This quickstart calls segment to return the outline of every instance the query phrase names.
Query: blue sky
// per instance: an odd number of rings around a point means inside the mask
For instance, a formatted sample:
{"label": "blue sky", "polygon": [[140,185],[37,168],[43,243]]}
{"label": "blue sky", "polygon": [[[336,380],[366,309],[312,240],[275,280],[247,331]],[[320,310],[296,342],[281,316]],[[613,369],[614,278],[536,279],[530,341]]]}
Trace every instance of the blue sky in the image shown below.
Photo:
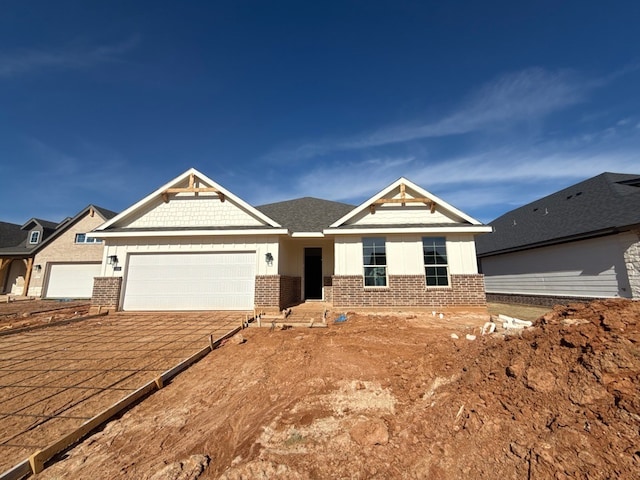
{"label": "blue sky", "polygon": [[168,2],[160,1],[19,1],[3,1],[0,28],[0,220],[21,223],[34,216],[59,222],[91,203],[120,212],[189,167],[195,167],[253,205],[306,196],[310,196],[358,204],[402,175],[485,223],[513,208],[604,171],[640,173],[640,2],[540,1],[535,2],[419,1],[253,1]]}

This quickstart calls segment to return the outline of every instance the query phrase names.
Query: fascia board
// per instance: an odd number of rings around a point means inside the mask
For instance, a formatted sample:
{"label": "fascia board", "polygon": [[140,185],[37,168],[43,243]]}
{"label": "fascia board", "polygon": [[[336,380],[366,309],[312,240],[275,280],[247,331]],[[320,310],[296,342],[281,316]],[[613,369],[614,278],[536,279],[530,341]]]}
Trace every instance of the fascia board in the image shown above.
{"label": "fascia board", "polygon": [[431,200],[446,210],[474,225],[482,225],[482,223],[454,207],[437,196],[432,194],[404,177],[401,177],[390,185],[364,202],[360,205],[332,224],[329,228],[335,228],[341,226],[348,220],[354,217],[361,212],[378,199],[383,197],[403,183],[422,196]]}
{"label": "fascia board", "polygon": [[132,232],[121,231],[117,232],[103,231],[98,231],[88,232],[86,236],[98,238],[124,238],[147,237],[172,237],[217,236],[231,236],[264,235],[286,235],[290,232],[286,229],[273,229],[269,230],[261,229],[253,230],[196,230],[146,231],[142,232],[138,231]]}
{"label": "fascia board", "polygon": [[470,226],[454,228],[440,227],[419,227],[397,228],[390,227],[388,228],[370,228],[346,229],[341,229],[331,228],[323,230],[324,235],[351,235],[374,234],[396,234],[419,233],[441,233],[445,234],[468,233],[487,233],[492,231],[492,226],[479,225],[477,226]]}
{"label": "fascia board", "polygon": [[209,184],[213,187],[219,190],[227,197],[273,227],[280,227],[282,226],[250,205],[194,168],[190,168],[182,174],[168,182],[130,207],[125,210],[108,221],[99,226],[95,231],[102,231],[133,213],[146,205],[160,196],[162,192],[185,179],[192,173]]}
{"label": "fascia board", "polygon": [[321,232],[295,232],[291,234],[291,237],[296,238],[323,238],[324,234]]}

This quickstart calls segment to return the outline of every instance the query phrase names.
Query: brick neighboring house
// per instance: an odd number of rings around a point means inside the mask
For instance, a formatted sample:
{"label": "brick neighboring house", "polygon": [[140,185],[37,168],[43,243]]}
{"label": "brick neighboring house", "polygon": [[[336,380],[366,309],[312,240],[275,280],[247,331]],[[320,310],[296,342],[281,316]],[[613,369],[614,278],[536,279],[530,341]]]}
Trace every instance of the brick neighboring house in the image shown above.
{"label": "brick neighboring house", "polygon": [[491,222],[495,232],[480,236],[476,240],[479,260],[486,284],[487,295],[491,300],[545,305],[597,298],[620,298],[640,299],[640,175],[605,172],[511,211]]}
{"label": "brick neighboring house", "polygon": [[94,277],[99,276],[103,259],[104,246],[101,240],[91,237],[87,234],[106,221],[114,217],[116,213],[98,206],[88,205],[72,218],[68,218],[59,224],[53,233],[36,247],[33,262],[33,269],[27,295],[46,298],[91,298],[94,281]]}
{"label": "brick neighboring house", "polygon": [[21,226],[6,222],[0,222],[0,294],[23,295],[28,287],[32,270],[34,252],[48,237],[54,233],[58,224],[43,219],[32,218]]}
{"label": "brick neighboring house", "polygon": [[91,235],[104,240],[105,250],[100,276],[95,281],[92,302],[94,307],[129,310],[224,310],[281,309],[304,301],[323,300],[337,307],[426,306],[439,309],[449,307],[486,308],[483,278],[477,271],[474,236],[491,229],[406,179],[401,178],[359,206],[311,198],[305,198],[253,207],[195,169],[190,169],[94,230]]}

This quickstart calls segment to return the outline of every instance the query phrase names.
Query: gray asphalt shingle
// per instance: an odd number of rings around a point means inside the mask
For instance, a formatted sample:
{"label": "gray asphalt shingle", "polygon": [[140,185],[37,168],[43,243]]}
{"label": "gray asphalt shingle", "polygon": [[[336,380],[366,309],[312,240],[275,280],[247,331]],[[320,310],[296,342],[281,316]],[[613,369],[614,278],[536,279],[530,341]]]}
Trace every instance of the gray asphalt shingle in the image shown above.
{"label": "gray asphalt shingle", "polygon": [[489,233],[476,237],[477,255],[482,256],[566,241],[573,239],[599,235],[626,229],[632,226],[640,224],[640,175],[605,172],[596,176],[508,212],[489,223],[494,229],[493,233]]}
{"label": "gray asphalt shingle", "polygon": [[285,228],[287,228],[293,232],[320,232],[355,208],[355,206],[343,203],[319,199],[311,197],[306,197],[292,200],[268,204],[256,207],[260,211],[277,222]]}

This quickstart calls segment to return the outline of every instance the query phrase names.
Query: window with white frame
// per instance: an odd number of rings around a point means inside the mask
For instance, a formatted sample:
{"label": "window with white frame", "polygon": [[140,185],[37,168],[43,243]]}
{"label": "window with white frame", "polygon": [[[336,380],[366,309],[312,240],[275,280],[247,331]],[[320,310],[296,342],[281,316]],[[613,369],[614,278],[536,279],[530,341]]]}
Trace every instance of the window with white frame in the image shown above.
{"label": "window with white frame", "polygon": [[364,287],[383,287],[387,286],[387,268],[385,238],[383,237],[368,237],[363,239],[363,254],[364,276]]}
{"label": "window with white frame", "polygon": [[37,244],[39,240],[40,236],[40,232],[38,231],[32,231],[30,235],[29,242],[31,244]]}
{"label": "window with white frame", "polygon": [[99,239],[94,237],[89,237],[84,233],[77,233],[75,236],[75,243],[80,244],[90,244],[99,243],[103,242]]}
{"label": "window with white frame", "polygon": [[448,264],[446,248],[446,241],[445,237],[423,237],[422,241],[426,283],[427,286],[449,286]]}

